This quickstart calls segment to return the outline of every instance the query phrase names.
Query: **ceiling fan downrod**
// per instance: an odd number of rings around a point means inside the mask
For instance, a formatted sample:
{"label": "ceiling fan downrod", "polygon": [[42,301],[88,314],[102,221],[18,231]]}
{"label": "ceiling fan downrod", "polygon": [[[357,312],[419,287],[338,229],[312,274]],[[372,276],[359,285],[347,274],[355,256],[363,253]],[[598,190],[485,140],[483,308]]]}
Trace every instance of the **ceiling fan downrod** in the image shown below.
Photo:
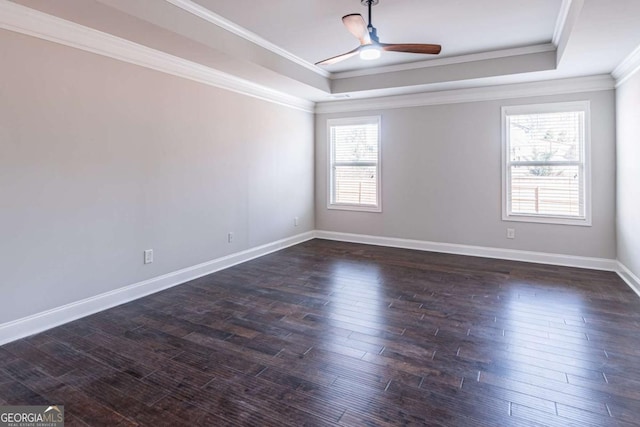
{"label": "ceiling fan downrod", "polygon": [[378,4],[380,0],[361,0],[361,4],[368,7],[368,23],[367,27],[371,40],[375,43],[379,43],[379,39],[377,35],[377,30],[372,24],[372,7]]}

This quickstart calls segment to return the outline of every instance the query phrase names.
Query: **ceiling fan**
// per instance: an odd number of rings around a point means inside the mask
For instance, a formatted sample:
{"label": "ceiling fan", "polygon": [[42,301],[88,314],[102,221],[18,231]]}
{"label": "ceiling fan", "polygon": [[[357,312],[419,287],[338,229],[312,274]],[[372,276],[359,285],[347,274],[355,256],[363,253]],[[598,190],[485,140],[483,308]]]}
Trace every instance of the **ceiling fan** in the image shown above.
{"label": "ceiling fan", "polygon": [[382,51],[387,51],[426,54],[439,54],[442,46],[434,44],[392,44],[380,43],[377,34],[377,29],[372,26],[371,11],[372,7],[378,4],[380,0],[361,0],[362,5],[368,6],[369,22],[367,26],[361,14],[349,14],[344,16],[342,20],[348,31],[356,37],[360,42],[360,46],[353,50],[343,54],[326,59],[316,63],[316,65],[332,65],[347,59],[359,53],[361,59],[368,60],[376,59],[380,57]]}

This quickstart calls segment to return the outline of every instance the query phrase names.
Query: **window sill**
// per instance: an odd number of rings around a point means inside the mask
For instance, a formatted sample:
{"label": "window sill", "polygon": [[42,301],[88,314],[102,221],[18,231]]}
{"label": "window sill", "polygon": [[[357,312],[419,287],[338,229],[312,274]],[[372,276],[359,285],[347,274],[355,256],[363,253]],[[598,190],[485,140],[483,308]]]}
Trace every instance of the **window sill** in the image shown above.
{"label": "window sill", "polygon": [[380,206],[356,205],[331,204],[327,206],[327,209],[333,210],[356,211],[363,212],[378,213],[383,212]]}
{"label": "window sill", "polygon": [[559,217],[547,216],[525,215],[503,215],[502,221],[522,222],[539,223],[543,224],[558,225],[583,226],[592,227],[591,218],[577,218]]}

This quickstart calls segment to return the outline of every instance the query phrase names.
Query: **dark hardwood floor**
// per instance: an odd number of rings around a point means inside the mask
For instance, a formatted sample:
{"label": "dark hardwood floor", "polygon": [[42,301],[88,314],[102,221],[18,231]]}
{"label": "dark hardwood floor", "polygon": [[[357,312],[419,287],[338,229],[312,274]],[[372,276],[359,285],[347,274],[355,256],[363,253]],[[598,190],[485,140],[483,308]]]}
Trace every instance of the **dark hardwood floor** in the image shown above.
{"label": "dark hardwood floor", "polygon": [[151,426],[214,425],[296,425],[575,426],[640,426],[640,300],[614,273],[313,240],[174,288],[0,347],[0,404],[64,404],[68,425],[147,425]]}

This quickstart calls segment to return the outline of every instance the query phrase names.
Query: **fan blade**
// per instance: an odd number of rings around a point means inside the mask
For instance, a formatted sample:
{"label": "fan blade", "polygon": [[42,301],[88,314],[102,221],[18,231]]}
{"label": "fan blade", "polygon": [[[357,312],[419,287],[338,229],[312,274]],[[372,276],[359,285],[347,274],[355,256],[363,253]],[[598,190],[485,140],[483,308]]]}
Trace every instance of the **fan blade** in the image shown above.
{"label": "fan blade", "polygon": [[331,65],[340,62],[349,58],[357,54],[361,48],[361,46],[360,46],[355,49],[349,52],[333,57],[324,60],[316,63],[315,65]]}
{"label": "fan blade", "polygon": [[441,46],[432,44],[390,44],[380,43],[380,45],[384,51],[404,52],[408,53],[429,54],[439,54],[441,50]]}
{"label": "fan blade", "polygon": [[351,34],[352,34],[359,40],[361,45],[371,44],[371,40],[367,26],[363,17],[359,14],[351,14],[345,15],[342,19],[343,23]]}

